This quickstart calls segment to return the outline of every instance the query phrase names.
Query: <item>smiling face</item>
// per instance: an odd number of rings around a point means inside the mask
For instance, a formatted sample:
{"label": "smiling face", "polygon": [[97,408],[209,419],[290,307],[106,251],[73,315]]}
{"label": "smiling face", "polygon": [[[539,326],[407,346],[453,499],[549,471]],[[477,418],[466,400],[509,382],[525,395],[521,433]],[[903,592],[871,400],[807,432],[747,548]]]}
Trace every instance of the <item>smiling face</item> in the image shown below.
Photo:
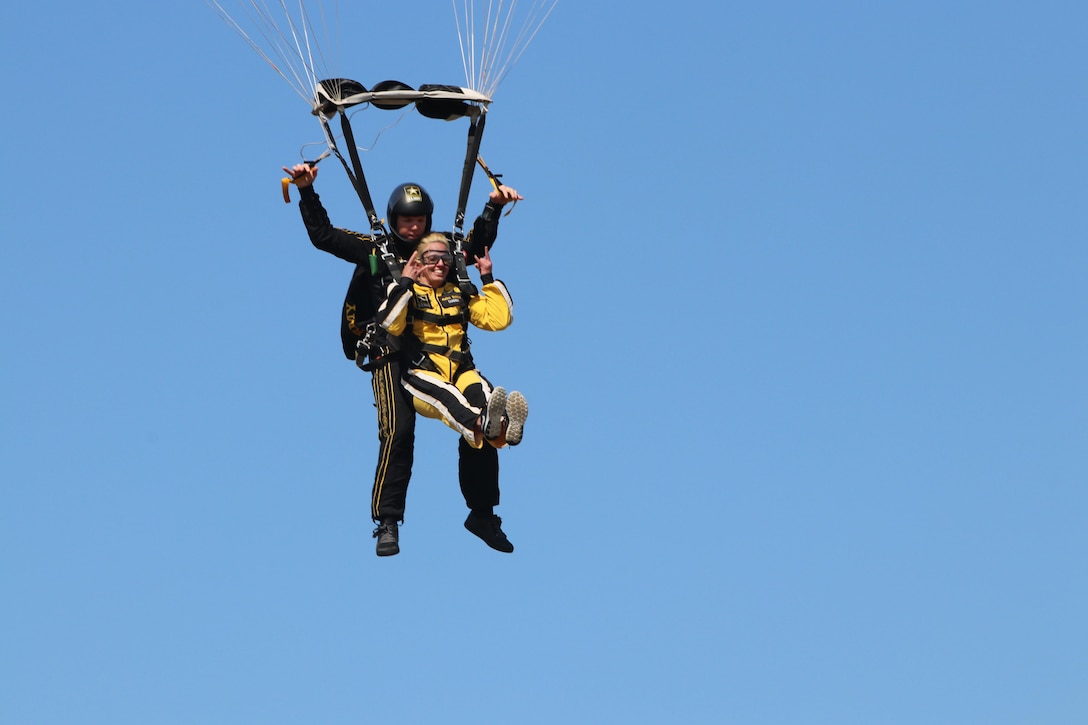
{"label": "smiling face", "polygon": [[441,287],[445,282],[452,263],[452,258],[448,242],[440,234],[438,240],[430,237],[419,246],[418,253],[418,259],[424,266],[419,276],[419,282],[433,288]]}

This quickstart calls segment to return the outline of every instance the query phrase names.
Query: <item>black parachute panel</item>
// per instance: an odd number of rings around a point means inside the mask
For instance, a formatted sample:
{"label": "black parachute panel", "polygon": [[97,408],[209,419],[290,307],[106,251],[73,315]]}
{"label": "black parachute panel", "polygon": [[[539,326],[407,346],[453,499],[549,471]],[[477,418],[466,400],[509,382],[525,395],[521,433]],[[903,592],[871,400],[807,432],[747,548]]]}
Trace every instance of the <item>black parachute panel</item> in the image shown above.
{"label": "black parachute panel", "polygon": [[[448,121],[470,115],[472,108],[467,102],[446,98],[438,99],[426,96],[416,101],[416,109],[422,115],[429,118]],[[463,89],[454,86],[430,84],[420,85],[420,91],[426,94],[430,92],[463,93]]]}
{"label": "black parachute panel", "polygon": [[[413,91],[412,87],[398,81],[388,80],[380,82],[373,87],[373,92],[378,93],[383,93],[391,91]],[[405,107],[411,103],[411,100],[393,99],[391,100],[379,100],[371,101],[374,107],[385,110],[396,110]]]}

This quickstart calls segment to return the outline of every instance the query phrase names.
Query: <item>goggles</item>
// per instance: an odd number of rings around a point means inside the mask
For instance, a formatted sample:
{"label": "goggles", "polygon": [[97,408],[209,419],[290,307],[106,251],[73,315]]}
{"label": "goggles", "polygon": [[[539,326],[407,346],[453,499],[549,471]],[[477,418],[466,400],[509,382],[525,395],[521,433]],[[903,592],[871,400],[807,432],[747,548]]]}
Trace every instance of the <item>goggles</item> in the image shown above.
{"label": "goggles", "polygon": [[452,261],[452,255],[448,253],[429,253],[422,256],[421,263],[427,266],[434,266],[440,263],[444,263],[448,267]]}

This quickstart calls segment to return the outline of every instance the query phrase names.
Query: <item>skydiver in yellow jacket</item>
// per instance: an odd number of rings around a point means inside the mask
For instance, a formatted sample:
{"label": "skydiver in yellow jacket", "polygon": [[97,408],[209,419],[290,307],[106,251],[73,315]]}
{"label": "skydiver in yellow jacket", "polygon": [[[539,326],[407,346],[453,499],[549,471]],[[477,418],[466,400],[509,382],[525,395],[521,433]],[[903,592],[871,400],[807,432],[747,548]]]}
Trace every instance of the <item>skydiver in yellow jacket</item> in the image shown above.
{"label": "skydiver in yellow jacket", "polygon": [[466,298],[457,285],[446,281],[452,265],[452,252],[447,237],[442,234],[430,234],[422,239],[416,250],[404,266],[400,280],[391,284],[375,319],[392,335],[403,336],[403,346],[410,361],[402,379],[403,386],[412,395],[415,408],[423,416],[439,419],[463,436],[470,445],[479,449],[486,442],[497,448],[520,443],[529,409],[522,393],[514,391],[507,395],[504,388],[494,386],[474,367],[466,329],[470,323],[480,329],[494,331],[505,329],[512,323],[512,300],[504,284],[494,278],[488,249],[475,261],[483,282],[480,293]]}

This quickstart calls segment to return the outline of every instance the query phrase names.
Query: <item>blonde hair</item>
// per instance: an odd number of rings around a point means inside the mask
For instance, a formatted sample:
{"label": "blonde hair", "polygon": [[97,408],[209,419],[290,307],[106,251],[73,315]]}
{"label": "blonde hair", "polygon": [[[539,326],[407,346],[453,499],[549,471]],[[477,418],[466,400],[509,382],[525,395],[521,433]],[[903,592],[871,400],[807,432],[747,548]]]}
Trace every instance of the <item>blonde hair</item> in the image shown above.
{"label": "blonde hair", "polygon": [[443,242],[447,252],[452,254],[452,248],[449,240],[446,235],[440,232],[433,232],[424,236],[417,245],[416,251],[417,257],[421,259],[424,252],[431,243],[438,242]]}

